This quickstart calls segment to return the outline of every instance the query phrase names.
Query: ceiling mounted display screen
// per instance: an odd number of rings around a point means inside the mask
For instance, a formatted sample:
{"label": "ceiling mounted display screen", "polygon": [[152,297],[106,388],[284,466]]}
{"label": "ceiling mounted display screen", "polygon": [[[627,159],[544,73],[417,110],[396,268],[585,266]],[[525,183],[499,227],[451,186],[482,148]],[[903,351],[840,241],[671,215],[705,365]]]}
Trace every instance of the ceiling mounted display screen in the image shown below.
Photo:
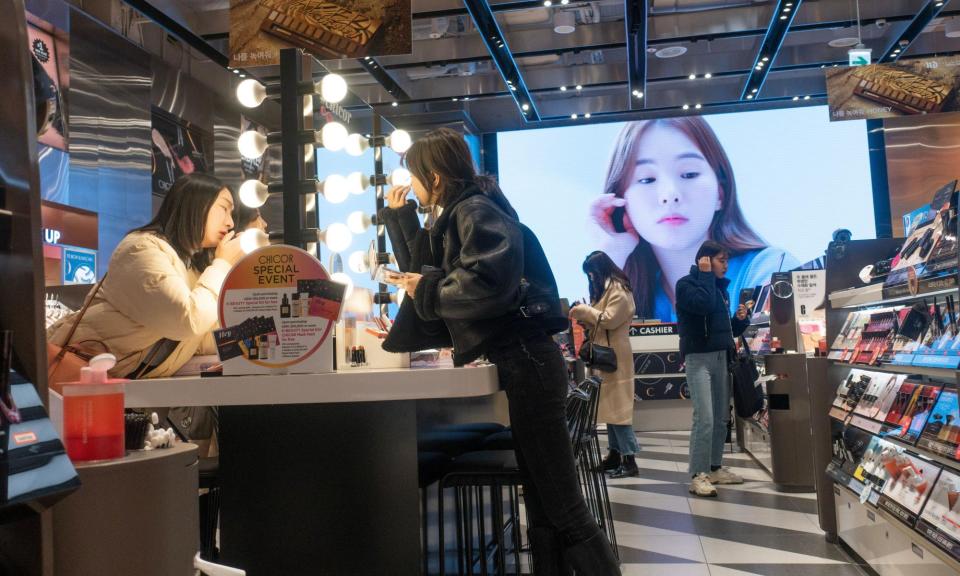
{"label": "ceiling mounted display screen", "polygon": [[501,133],[498,137],[499,182],[522,219],[540,238],[556,276],[562,298],[585,298],[589,290],[580,264],[593,250],[603,250],[625,271],[632,284],[639,317],[675,320],[673,288],[679,278],[689,273],[699,246],[706,240],[715,240],[729,249],[730,302],[737,303],[740,290],[769,282],[771,273],[791,269],[823,255],[834,230],[848,228],[856,240],[876,237],[866,127],[864,122],[831,123],[824,106],[769,111],[578,126]]}

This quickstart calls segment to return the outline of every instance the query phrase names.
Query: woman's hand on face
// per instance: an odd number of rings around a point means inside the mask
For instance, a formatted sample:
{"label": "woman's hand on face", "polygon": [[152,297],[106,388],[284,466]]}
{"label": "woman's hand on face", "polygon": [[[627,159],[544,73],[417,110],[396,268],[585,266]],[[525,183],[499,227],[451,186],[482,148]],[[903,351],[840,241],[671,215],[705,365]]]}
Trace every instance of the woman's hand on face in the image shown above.
{"label": "woman's hand on face", "polygon": [[222,259],[228,262],[232,265],[241,259],[245,254],[241,245],[240,237],[234,231],[230,231],[224,237],[217,246],[215,250],[215,258]]}
{"label": "woman's hand on face", "polygon": [[698,269],[702,272],[712,272],[713,269],[711,259],[709,256],[702,256],[698,261]]}
{"label": "woman's hand on face", "polygon": [[408,296],[413,296],[416,292],[417,286],[422,278],[422,274],[410,273],[406,273],[401,285]]}
{"label": "woman's hand on face", "polygon": [[411,186],[392,186],[386,193],[387,206],[392,209],[398,209],[402,207],[406,204],[407,198],[411,190]]}
{"label": "woman's hand on face", "polygon": [[614,212],[618,209],[626,207],[626,201],[611,194],[603,194],[591,203],[591,218],[594,223],[605,235],[605,241],[601,249],[608,254],[618,266],[623,267],[628,257],[636,247],[639,241],[639,236],[632,224],[628,214],[624,211],[622,220],[624,232],[617,231],[613,220]]}

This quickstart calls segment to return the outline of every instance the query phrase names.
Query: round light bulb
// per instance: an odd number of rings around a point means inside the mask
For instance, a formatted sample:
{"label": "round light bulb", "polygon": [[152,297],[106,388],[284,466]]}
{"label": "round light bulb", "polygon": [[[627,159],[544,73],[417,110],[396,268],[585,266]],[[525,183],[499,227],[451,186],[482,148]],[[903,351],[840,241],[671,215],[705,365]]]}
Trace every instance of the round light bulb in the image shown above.
{"label": "round light bulb", "polygon": [[266,89],[261,83],[254,79],[247,79],[239,83],[236,90],[236,95],[238,100],[244,107],[251,108],[255,108],[261,105],[266,98],[267,94]]}
{"label": "round light bulb", "polygon": [[259,208],[265,203],[269,195],[268,188],[265,184],[258,180],[250,179],[242,183],[239,189],[239,198],[244,205],[251,208]]}
{"label": "round light bulb", "polygon": [[330,280],[339,283],[345,285],[346,287],[344,298],[345,299],[349,298],[352,293],[353,289],[353,281],[351,277],[347,274],[343,272],[337,272],[330,275]]}
{"label": "round light bulb", "polygon": [[321,128],[321,138],[323,147],[331,151],[335,152],[343,149],[348,139],[348,131],[343,125],[337,122],[328,122]]}
{"label": "round light bulb", "polygon": [[368,140],[361,134],[354,133],[349,135],[346,140],[345,151],[352,156],[362,156],[369,146]]}
{"label": "round light bulb", "polygon": [[362,234],[367,231],[372,223],[372,218],[363,211],[355,211],[348,216],[346,221],[348,229],[354,234]]}
{"label": "round light bulb", "polygon": [[255,130],[249,130],[241,134],[238,140],[238,148],[240,152],[244,157],[254,159],[262,157],[268,145],[266,136]]}
{"label": "round light bulb", "polygon": [[389,147],[395,152],[399,154],[405,153],[412,146],[412,139],[409,133],[400,129],[398,129],[393,131],[389,137],[388,142]]}
{"label": "round light bulb", "polygon": [[348,182],[351,194],[362,195],[370,185],[370,180],[368,176],[362,172],[359,171],[350,173],[347,177]]}
{"label": "round light bulb", "polygon": [[338,204],[344,202],[347,198],[349,194],[349,185],[347,179],[341,175],[331,174],[323,181],[323,194],[326,200],[333,204]]}
{"label": "round light bulb", "polygon": [[340,253],[346,250],[352,242],[352,235],[347,226],[341,223],[331,223],[324,232],[324,242],[331,251],[335,253]]}
{"label": "round light bulb", "polygon": [[348,266],[353,273],[362,274],[369,271],[369,267],[367,263],[367,253],[364,251],[355,251],[348,257]]}
{"label": "round light bulb", "polygon": [[391,172],[389,179],[392,186],[409,186],[412,181],[412,175],[406,168],[398,167]]}
{"label": "round light bulb", "polygon": [[263,231],[258,228],[252,228],[243,232],[240,236],[241,249],[247,254],[252,252],[261,247],[269,245],[269,236]]}
{"label": "round light bulb", "polygon": [[346,96],[348,88],[346,82],[342,76],[331,73],[323,77],[321,81],[321,97],[328,102],[335,103],[341,102]]}

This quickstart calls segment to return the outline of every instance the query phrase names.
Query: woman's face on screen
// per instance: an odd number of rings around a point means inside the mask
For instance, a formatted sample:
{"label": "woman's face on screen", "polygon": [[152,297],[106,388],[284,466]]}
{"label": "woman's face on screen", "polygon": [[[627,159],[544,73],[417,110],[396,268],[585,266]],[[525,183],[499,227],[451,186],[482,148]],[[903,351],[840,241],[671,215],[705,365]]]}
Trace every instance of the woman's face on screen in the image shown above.
{"label": "woman's face on screen", "polygon": [[680,250],[698,246],[705,240],[715,213],[721,206],[721,194],[718,179],[697,144],[684,133],[672,127],[656,125],[650,128],[641,138],[634,161],[633,175],[624,193],[627,214],[638,234],[655,247],[673,250]]}

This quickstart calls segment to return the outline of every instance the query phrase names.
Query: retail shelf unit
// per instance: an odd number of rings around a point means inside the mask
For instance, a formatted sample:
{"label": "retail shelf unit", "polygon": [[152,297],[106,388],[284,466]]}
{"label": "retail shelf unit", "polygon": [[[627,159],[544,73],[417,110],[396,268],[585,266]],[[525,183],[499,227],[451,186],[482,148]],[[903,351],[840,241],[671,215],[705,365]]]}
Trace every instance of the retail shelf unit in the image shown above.
{"label": "retail shelf unit", "polygon": [[[870,364],[854,361],[865,356],[836,346],[849,343],[853,333],[860,342],[869,337],[875,316],[869,316],[892,306],[910,308],[918,302],[942,302],[957,294],[955,271],[945,287],[919,283],[921,293],[905,294],[884,290],[883,283],[854,288],[860,281],[855,277],[861,268],[891,256],[903,240],[886,239],[834,245],[828,250],[827,279],[827,342],[832,344],[826,385],[814,391],[811,406],[816,439],[814,460],[818,475],[820,522],[829,539],[837,537],[882,576],[917,574],[936,576],[960,573],[960,528],[952,519],[955,496],[946,492],[960,474],[960,462],[941,449],[942,455],[923,444],[951,425],[940,420],[931,433],[941,393],[956,394],[958,374],[955,366],[939,367],[906,365],[890,351],[894,344],[880,345],[885,352],[872,354]],[[889,337],[893,343],[895,333],[903,343],[906,310],[897,315]],[[860,313],[853,324],[861,331],[852,331],[847,316]],[[908,407],[899,412],[900,397],[909,398]],[[960,450],[949,454],[960,459]],[[932,390],[929,396],[920,390]],[[897,296],[883,298],[892,292]]]}

